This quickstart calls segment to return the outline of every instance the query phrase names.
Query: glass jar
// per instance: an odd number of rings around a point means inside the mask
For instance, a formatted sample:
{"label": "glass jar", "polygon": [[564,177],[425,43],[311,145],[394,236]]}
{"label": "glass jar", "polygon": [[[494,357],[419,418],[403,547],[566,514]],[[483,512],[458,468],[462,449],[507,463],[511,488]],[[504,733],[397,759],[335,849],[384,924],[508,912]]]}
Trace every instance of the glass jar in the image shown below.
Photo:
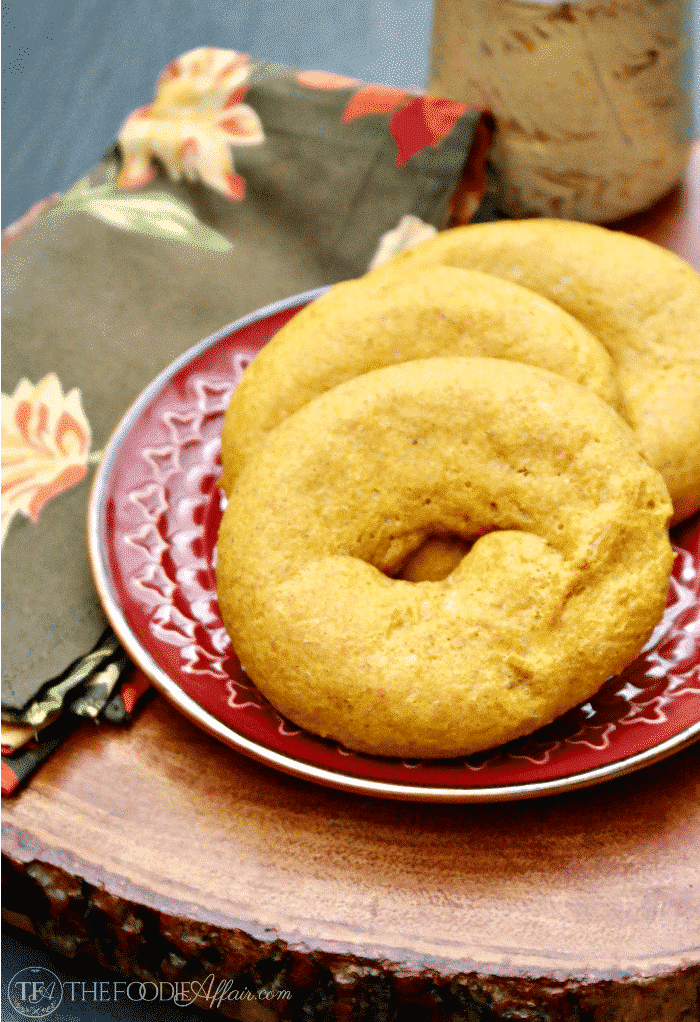
{"label": "glass jar", "polygon": [[435,0],[429,93],[486,107],[493,112],[496,124],[491,155],[499,176],[499,200],[502,211],[516,217],[539,215],[603,223],[612,221],[646,208],[677,184],[688,160],[690,133],[689,102],[684,88],[686,4],[683,0],[610,0],[564,3],[511,0]]}

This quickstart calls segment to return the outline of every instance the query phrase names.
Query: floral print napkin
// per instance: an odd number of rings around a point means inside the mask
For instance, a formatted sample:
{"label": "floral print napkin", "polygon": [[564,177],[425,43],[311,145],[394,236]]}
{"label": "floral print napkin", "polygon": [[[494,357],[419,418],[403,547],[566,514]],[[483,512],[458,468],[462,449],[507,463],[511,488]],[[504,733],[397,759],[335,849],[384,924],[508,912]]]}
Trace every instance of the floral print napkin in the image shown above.
{"label": "floral print napkin", "polygon": [[119,419],[143,388],[178,355],[222,326],[272,301],[361,274],[374,262],[450,224],[495,218],[486,155],[492,127],[487,111],[325,73],[284,68],[236,52],[204,47],[177,58],[158,78],[154,101],[128,116],[110,153],[65,194],[50,196],[4,233],[2,451],[3,627],[3,765],[17,778],[20,755],[29,765],[12,790],[81,720],[127,720],[147,684],[135,677],[103,615],[91,578],[85,542],[86,503],[94,468]]}

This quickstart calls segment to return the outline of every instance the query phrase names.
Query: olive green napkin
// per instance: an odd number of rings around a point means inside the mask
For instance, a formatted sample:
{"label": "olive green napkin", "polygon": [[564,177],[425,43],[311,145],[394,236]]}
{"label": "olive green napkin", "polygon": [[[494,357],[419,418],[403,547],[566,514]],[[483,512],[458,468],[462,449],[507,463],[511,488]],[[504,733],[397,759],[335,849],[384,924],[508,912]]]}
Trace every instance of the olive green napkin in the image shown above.
{"label": "olive green napkin", "polygon": [[[328,75],[273,66],[230,51],[202,48],[177,59],[158,79],[155,102],[128,117],[112,151],[65,195],[51,197],[6,232],[3,281],[3,720],[39,725],[69,698],[75,705],[97,675],[112,678],[123,657],[105,620],[91,578],[85,542],[86,503],[94,468],[119,418],[148,383],[179,354],[223,325],[275,300],[363,273],[380,249],[389,251],[474,214],[485,191],[485,157],[490,131],[488,115],[464,105]],[[490,218],[488,195],[479,216]]]}

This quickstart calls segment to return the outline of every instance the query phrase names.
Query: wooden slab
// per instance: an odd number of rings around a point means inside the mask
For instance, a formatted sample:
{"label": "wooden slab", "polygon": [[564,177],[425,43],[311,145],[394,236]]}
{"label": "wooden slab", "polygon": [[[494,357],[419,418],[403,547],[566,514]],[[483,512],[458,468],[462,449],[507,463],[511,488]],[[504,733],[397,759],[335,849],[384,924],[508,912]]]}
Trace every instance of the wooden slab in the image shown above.
{"label": "wooden slab", "polygon": [[[389,802],[323,789],[268,769],[215,742],[157,696],[126,731],[85,725],[48,761],[21,794],[3,805],[4,903],[7,919],[32,929],[67,955],[119,968],[129,975],[168,981],[232,980],[238,989],[277,991],[279,999],[218,1003],[218,1009],[234,1018],[446,1022],[495,1019],[651,1022],[697,1022],[700,1012],[700,745],[695,745],[650,768],[594,788],[526,802],[459,806]],[[688,185],[624,227],[677,249],[697,265],[700,258],[700,216],[696,216],[700,149],[696,147]]]}
{"label": "wooden slab", "polygon": [[[301,975],[296,995],[305,997],[330,975],[350,1001],[361,993],[367,967],[387,996],[436,999],[431,987],[477,985],[468,996],[505,997],[510,1006],[543,1005],[572,996],[583,1011],[613,983],[619,1003],[671,995],[690,998],[700,979],[700,746],[694,746],[640,773],[580,792],[519,803],[461,806],[391,803],[328,790],[271,771],[218,744],[157,697],[128,732],[87,726],[44,768],[20,798],[5,806],[3,843],[12,877],[4,905],[24,914],[53,945],[154,977],[207,975],[223,948],[228,973],[268,968],[276,958]],[[650,1014],[626,1014],[624,1019],[651,1019],[653,1002],[643,1002]]]}

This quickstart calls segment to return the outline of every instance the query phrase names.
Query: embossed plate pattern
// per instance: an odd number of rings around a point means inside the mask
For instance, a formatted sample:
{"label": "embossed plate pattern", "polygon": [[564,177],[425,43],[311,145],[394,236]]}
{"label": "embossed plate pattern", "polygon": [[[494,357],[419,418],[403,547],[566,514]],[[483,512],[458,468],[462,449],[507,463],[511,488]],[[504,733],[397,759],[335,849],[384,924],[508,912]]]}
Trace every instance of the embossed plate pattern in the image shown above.
{"label": "embossed plate pattern", "polygon": [[247,363],[290,317],[324,290],[320,289],[277,304],[230,325],[187,352],[154,381],[131,408],[118,427],[96,476],[89,513],[89,542],[94,575],[107,616],[130,656],[180,710],[226,743],[276,768],[323,784],[385,797],[448,801],[490,801],[522,798],[585,786],[634,770],[665,756],[700,737],[700,517],[675,532],[676,559],[666,613],[638,660],[619,676],[608,681],[595,698],[530,736],[484,754],[446,761],[401,761],[356,754],[301,730],[280,717],[243,674],[219,615],[215,585],[215,546],[223,499],[217,485],[220,468],[220,434],[223,411]]}

